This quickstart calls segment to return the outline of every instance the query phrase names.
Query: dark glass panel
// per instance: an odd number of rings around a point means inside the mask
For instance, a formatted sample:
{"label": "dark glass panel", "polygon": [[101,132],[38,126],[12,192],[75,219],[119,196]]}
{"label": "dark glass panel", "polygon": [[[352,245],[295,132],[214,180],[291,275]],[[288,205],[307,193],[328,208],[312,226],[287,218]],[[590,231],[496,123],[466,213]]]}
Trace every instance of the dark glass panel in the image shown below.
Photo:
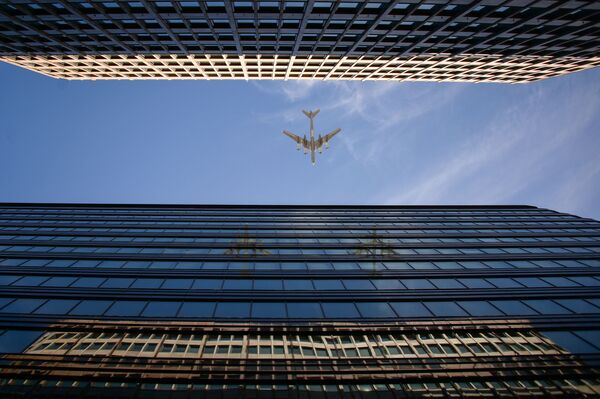
{"label": "dark glass panel", "polygon": [[105,315],[110,316],[138,316],[141,312],[147,302],[143,301],[115,301],[111,307],[106,311]]}
{"label": "dark glass panel", "polygon": [[84,300],[79,303],[70,313],[72,315],[92,316],[93,315],[102,315],[106,310],[113,302],[112,301],[94,300]]}
{"label": "dark glass panel", "polygon": [[66,315],[73,307],[79,303],[79,300],[70,300],[54,299],[49,300],[35,311],[36,314],[61,314]]}
{"label": "dark glass panel", "polygon": [[429,317],[433,314],[420,302],[391,302],[390,304],[395,311],[399,317],[407,318],[418,317]]}
{"label": "dark glass panel", "polygon": [[361,302],[356,304],[357,307],[362,316],[368,318],[395,318],[396,315],[388,303],[384,302]]}
{"label": "dark glass panel", "polygon": [[289,318],[323,318],[323,313],[320,304],[316,302],[303,303],[291,302],[287,304],[288,314]]}
{"label": "dark glass panel", "polygon": [[141,316],[150,317],[175,317],[179,308],[182,304],[179,302],[172,302],[150,301],[145,308]]}
{"label": "dark glass panel", "polygon": [[217,304],[215,313],[215,317],[222,317],[226,318],[230,317],[235,318],[245,318],[250,316],[250,303],[238,302],[222,302]]}
{"label": "dark glass panel", "polygon": [[210,317],[213,315],[215,307],[215,302],[184,302],[179,311],[179,317],[196,317],[201,318],[206,317]]}
{"label": "dark glass panel", "polygon": [[257,318],[286,318],[286,311],[285,304],[281,303],[271,303],[255,302],[252,306],[252,317]]}
{"label": "dark glass panel", "polygon": [[356,318],[360,316],[358,312],[354,303],[346,302],[339,303],[322,303],[322,306],[325,316],[329,318]]}
{"label": "dark glass panel", "polygon": [[424,304],[429,308],[434,315],[442,317],[463,316],[467,316],[468,314],[454,302],[425,302]]}

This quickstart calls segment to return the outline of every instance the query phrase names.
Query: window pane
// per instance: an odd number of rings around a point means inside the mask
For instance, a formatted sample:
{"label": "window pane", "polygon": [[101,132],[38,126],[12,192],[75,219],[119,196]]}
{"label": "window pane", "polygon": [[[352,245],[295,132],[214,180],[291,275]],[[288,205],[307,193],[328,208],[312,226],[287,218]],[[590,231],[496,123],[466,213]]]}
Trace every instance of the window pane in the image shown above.
{"label": "window pane", "polygon": [[323,315],[320,304],[315,302],[311,303],[298,303],[294,302],[287,304],[288,314],[290,318],[322,318]]}
{"label": "window pane", "polygon": [[41,305],[47,300],[44,299],[17,299],[2,309],[2,313],[29,313],[33,311]]}
{"label": "window pane", "polygon": [[220,289],[223,283],[223,280],[219,279],[197,279],[193,281],[192,289],[205,290],[215,290]]}
{"label": "window pane", "polygon": [[543,334],[549,338],[555,343],[572,353],[596,353],[598,349],[574,334],[570,332],[564,331],[544,331]]}
{"label": "window pane", "polygon": [[354,318],[360,316],[354,304],[355,303],[323,303],[322,306],[324,313],[326,317],[337,318]]}
{"label": "window pane", "polygon": [[192,286],[193,280],[189,279],[166,279],[164,283],[161,287],[163,289],[188,289]]}
{"label": "window pane", "polygon": [[173,317],[176,315],[179,308],[181,304],[180,302],[170,302],[150,301],[142,313],[142,316],[157,317]]}
{"label": "window pane", "polygon": [[431,311],[434,315],[443,317],[448,316],[467,316],[467,313],[454,302],[425,302],[425,304]]}
{"label": "window pane", "polygon": [[44,282],[44,281],[48,280],[48,276],[26,276],[11,284],[14,286],[37,286]]}
{"label": "window pane", "polygon": [[144,289],[155,288],[159,288],[163,282],[163,279],[152,279],[140,278],[135,281],[131,287],[132,288]]}
{"label": "window pane", "polygon": [[386,290],[405,289],[404,285],[398,280],[394,279],[378,279],[376,280],[372,280],[372,282],[376,287],[378,289],[382,290]]}
{"label": "window pane", "polygon": [[127,288],[133,283],[134,279],[132,278],[109,278],[100,286],[103,288]]}
{"label": "window pane", "polygon": [[579,314],[592,313],[600,313],[600,308],[597,307],[584,300],[580,299],[564,299],[562,300],[554,300],[559,304],[574,312]]}
{"label": "window pane", "polygon": [[457,281],[458,280],[452,279],[430,279],[430,280],[437,288],[444,289],[461,289],[466,287]]}
{"label": "window pane", "polygon": [[514,280],[510,278],[487,278],[486,280],[498,288],[522,288],[523,286]]}
{"label": "window pane", "polygon": [[313,280],[314,285],[316,290],[344,290],[344,288],[340,280]]}
{"label": "window pane", "polygon": [[343,285],[348,289],[351,290],[370,290],[374,289],[374,287],[369,280],[342,280]]}
{"label": "window pane", "polygon": [[81,277],[71,285],[71,287],[88,288],[94,288],[100,286],[101,283],[105,280],[104,278],[86,277]]}
{"label": "window pane", "polygon": [[223,289],[230,290],[251,290],[252,288],[252,281],[250,280],[238,279],[232,280],[234,279],[230,280],[225,280],[223,285]]}
{"label": "window pane", "polygon": [[504,301],[490,301],[491,304],[498,308],[507,315],[511,316],[518,315],[536,315],[537,313],[532,309],[528,307],[519,301],[509,300]]}
{"label": "window pane", "polygon": [[217,304],[215,315],[215,317],[233,317],[238,318],[249,317],[250,313],[250,303],[236,302],[222,302]]}
{"label": "window pane", "polygon": [[142,310],[146,303],[145,301],[115,301],[113,305],[106,311],[106,316],[138,316]]}
{"label": "window pane", "polygon": [[541,280],[537,278],[515,278],[516,281],[525,286],[531,288],[550,287],[550,285],[544,281]]}
{"label": "window pane", "polygon": [[487,302],[483,301],[461,301],[456,303],[466,310],[470,315],[475,316],[489,316],[504,315],[499,310],[491,305]]}
{"label": "window pane", "polygon": [[76,280],[76,277],[53,277],[48,280],[42,284],[42,286],[49,287],[67,287],[71,284]]}
{"label": "window pane", "polygon": [[18,279],[22,277],[20,276],[15,276],[4,275],[0,276],[0,285],[9,285]]}
{"label": "window pane", "polygon": [[313,290],[314,288],[311,280],[299,280],[293,279],[295,280],[284,280],[284,285],[286,290]]}
{"label": "window pane", "polygon": [[74,306],[78,304],[79,300],[63,300],[53,299],[49,300],[35,311],[36,314],[67,314]]}
{"label": "window pane", "polygon": [[84,300],[78,305],[69,313],[72,315],[102,315],[106,310],[112,303],[112,301],[90,300]]}
{"label": "window pane", "polygon": [[411,317],[428,317],[432,316],[431,312],[420,302],[394,302],[389,303],[398,315],[400,317],[410,318]]}
{"label": "window pane", "polygon": [[460,282],[469,288],[475,288],[473,289],[482,288],[494,288],[492,285],[483,279],[477,278],[465,278],[457,280]]}
{"label": "window pane", "polygon": [[358,307],[359,311],[363,317],[372,318],[395,318],[396,315],[388,303],[384,302],[372,302],[366,303],[357,303],[356,306]]}
{"label": "window pane", "polygon": [[272,279],[270,280],[266,279],[264,280],[254,280],[254,289],[257,290],[281,290],[283,289],[283,285],[282,280],[276,279]]}
{"label": "window pane", "polygon": [[572,312],[550,300],[524,300],[523,302],[528,306],[536,310],[541,314],[571,314]]}
{"label": "window pane", "polygon": [[252,304],[252,317],[259,318],[286,318],[286,311],[285,304],[281,303],[267,303],[257,302]]}
{"label": "window pane", "polygon": [[435,287],[428,280],[422,279],[403,279],[402,282],[408,289],[434,289]]}
{"label": "window pane", "polygon": [[179,312],[179,317],[210,317],[213,315],[215,307],[215,302],[184,302]]}

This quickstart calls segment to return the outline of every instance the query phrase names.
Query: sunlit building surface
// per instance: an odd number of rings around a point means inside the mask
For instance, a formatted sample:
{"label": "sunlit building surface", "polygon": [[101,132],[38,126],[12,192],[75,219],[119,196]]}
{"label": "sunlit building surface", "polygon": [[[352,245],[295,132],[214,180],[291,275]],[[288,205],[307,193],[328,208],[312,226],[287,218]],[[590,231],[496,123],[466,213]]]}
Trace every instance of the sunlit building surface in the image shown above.
{"label": "sunlit building surface", "polygon": [[600,65],[599,7],[597,1],[468,0],[324,1],[196,1],[13,0],[0,3],[0,60],[58,78],[70,79],[288,79],[503,82],[527,82],[572,72]]}
{"label": "sunlit building surface", "polygon": [[333,398],[598,397],[600,393],[600,222],[530,206],[249,206],[0,204],[0,397],[211,398]]}

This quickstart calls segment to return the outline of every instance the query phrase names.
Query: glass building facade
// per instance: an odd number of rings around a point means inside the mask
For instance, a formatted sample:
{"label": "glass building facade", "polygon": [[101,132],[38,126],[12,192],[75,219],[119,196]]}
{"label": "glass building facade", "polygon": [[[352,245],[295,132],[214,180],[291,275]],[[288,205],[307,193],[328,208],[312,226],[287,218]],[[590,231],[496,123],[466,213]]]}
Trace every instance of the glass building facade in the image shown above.
{"label": "glass building facade", "polygon": [[58,78],[73,79],[337,79],[364,80],[501,82],[527,82],[589,68],[600,65],[599,9],[597,1],[467,0],[261,1],[199,1],[10,0],[0,2],[0,60]]}
{"label": "glass building facade", "polygon": [[600,222],[531,206],[249,206],[0,204],[0,397],[281,398],[599,397],[600,389]]}

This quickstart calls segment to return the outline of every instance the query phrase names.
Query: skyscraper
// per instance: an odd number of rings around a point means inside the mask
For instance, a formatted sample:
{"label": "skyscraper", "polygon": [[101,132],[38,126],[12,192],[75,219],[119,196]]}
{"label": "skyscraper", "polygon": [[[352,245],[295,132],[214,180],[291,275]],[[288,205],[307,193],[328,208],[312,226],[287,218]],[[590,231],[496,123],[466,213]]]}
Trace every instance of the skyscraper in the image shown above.
{"label": "skyscraper", "polygon": [[600,222],[529,206],[251,206],[6,204],[0,205],[0,353],[0,396],[141,398],[242,397],[362,398],[423,397],[597,397],[600,393]]}
{"label": "skyscraper", "polygon": [[0,3],[0,60],[55,77],[69,79],[327,79],[422,81],[527,82],[589,68],[600,65],[600,34],[598,30],[598,1],[470,0],[320,1],[108,1],[96,0],[80,1],[52,0],[18,1],[13,0]]}

